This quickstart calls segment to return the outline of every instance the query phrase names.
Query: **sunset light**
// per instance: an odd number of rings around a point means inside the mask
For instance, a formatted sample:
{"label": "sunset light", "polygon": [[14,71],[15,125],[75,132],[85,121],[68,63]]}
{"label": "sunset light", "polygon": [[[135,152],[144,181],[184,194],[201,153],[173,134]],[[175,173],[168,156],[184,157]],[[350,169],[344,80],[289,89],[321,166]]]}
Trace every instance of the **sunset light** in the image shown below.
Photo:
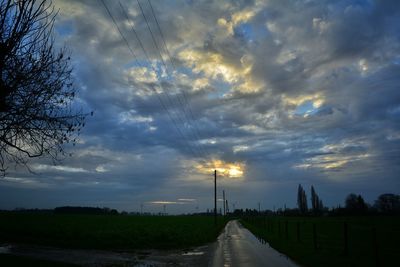
{"label": "sunset light", "polygon": [[200,164],[196,166],[197,171],[204,174],[209,174],[213,172],[215,170],[217,170],[218,175],[221,176],[231,178],[242,178],[244,174],[245,170],[245,164],[243,163],[237,163],[239,162],[231,163],[225,162],[221,160],[214,160],[204,164]]}

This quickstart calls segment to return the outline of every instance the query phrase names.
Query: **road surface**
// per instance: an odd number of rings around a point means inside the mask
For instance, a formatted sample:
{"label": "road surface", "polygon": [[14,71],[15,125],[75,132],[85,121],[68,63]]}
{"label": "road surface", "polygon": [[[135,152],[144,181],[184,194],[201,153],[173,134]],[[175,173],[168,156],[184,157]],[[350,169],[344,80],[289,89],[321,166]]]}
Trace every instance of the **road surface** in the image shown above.
{"label": "road surface", "polygon": [[259,267],[263,266],[268,267],[298,267],[298,265],[283,255],[272,248],[267,244],[262,244],[254,235],[241,225],[236,220],[228,222],[223,233],[218,238],[215,253],[213,257],[211,266],[216,267],[239,267],[243,266],[250,267],[255,266]]}
{"label": "road surface", "polygon": [[112,266],[116,265],[145,267],[180,266],[201,267],[205,266],[216,267],[250,267],[254,266],[261,267],[287,267],[298,266],[285,256],[273,249],[267,244],[262,244],[256,237],[243,227],[236,221],[229,221],[224,230],[215,243],[187,250],[143,250],[122,252],[112,251],[73,249],[68,249],[30,245],[8,244],[0,244],[0,254],[9,254],[46,260],[57,261],[91,267],[100,266]]}

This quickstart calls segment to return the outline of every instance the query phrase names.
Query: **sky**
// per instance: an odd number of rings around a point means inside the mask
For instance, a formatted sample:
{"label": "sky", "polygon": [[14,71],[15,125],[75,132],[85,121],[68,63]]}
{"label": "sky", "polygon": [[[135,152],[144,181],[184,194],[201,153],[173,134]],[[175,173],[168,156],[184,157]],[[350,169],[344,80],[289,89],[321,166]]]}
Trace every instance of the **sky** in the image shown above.
{"label": "sky", "polygon": [[327,207],[341,206],[349,193],[361,194],[370,204],[382,193],[400,193],[400,4],[398,0],[363,0],[329,1],[321,0],[187,1],[157,0],[122,1],[98,1],[54,0],[54,6],[60,10],[55,22],[54,34],[57,47],[67,47],[71,55],[75,85],[78,91],[75,107],[94,112],[94,116],[87,119],[76,146],[66,148],[72,155],[56,165],[48,158],[35,159],[28,164],[35,174],[19,166],[11,168],[8,175],[0,180],[0,208],[51,208],[68,205],[109,207],[129,211],[136,211],[161,212],[165,204],[167,213],[175,214],[204,211],[213,207],[213,170],[217,169],[218,197],[225,191],[230,208],[253,208],[270,209],[296,206],[297,188],[301,183],[309,197],[311,184]]}

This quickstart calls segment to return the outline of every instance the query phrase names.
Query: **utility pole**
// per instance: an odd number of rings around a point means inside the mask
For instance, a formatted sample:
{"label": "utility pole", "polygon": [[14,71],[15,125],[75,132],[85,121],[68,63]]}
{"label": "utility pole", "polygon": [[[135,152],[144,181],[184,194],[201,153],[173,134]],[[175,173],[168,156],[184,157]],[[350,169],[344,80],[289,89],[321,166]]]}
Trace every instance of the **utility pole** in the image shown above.
{"label": "utility pole", "polygon": [[225,192],[223,189],[223,214],[225,217],[226,213],[226,205],[225,196]]}
{"label": "utility pole", "polygon": [[229,210],[228,201],[226,198],[226,212],[229,213]]}
{"label": "utility pole", "polygon": [[216,227],[217,224],[217,170],[215,170],[214,173],[214,223]]}

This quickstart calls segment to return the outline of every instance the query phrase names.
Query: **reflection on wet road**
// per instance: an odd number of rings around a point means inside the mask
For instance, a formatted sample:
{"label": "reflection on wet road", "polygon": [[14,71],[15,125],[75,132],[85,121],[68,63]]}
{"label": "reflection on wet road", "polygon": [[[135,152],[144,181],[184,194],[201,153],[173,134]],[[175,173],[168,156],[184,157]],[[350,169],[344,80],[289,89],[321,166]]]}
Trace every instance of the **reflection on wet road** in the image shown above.
{"label": "reflection on wet road", "polygon": [[268,244],[262,244],[255,236],[242,226],[236,221],[230,221],[225,228],[224,232],[218,237],[215,254],[214,255],[211,266],[218,267],[229,267],[244,266],[249,267],[253,266],[290,267],[298,266],[284,255],[271,248]]}

